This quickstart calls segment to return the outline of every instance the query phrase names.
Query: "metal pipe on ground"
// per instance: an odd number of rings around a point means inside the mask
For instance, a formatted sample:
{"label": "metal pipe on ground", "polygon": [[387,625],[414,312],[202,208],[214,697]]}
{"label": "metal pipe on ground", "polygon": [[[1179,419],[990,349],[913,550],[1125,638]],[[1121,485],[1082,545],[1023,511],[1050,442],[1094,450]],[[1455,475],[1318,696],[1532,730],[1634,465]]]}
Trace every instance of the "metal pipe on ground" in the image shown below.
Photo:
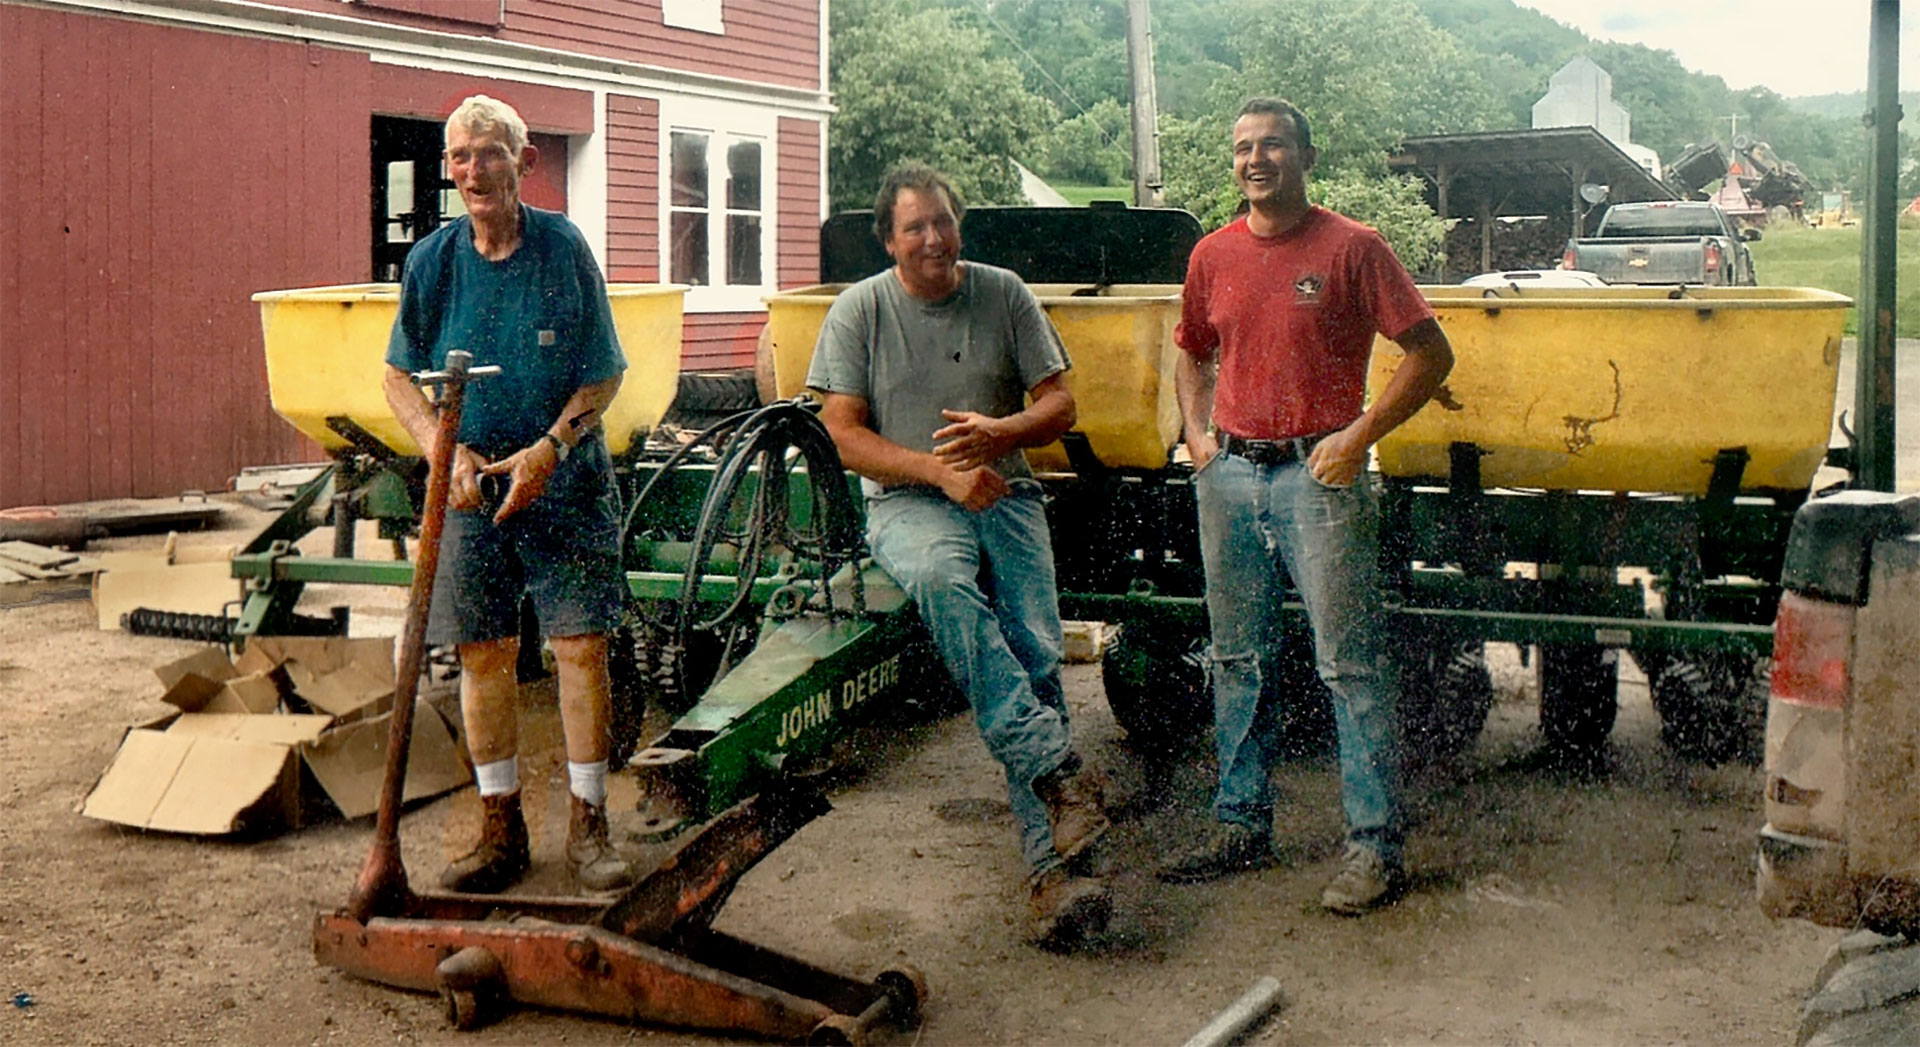
{"label": "metal pipe on ground", "polygon": [[1282,1002],[1281,984],[1272,976],[1263,976],[1244,994],[1186,1042],[1184,1047],[1225,1047],[1257,1023]]}

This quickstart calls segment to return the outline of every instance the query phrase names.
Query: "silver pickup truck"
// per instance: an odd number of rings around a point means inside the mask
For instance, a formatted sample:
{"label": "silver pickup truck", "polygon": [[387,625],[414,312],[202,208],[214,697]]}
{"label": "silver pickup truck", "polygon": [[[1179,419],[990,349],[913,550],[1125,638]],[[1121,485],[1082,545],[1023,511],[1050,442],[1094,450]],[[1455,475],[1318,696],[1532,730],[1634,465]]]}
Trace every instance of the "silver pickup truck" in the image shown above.
{"label": "silver pickup truck", "polygon": [[1761,239],[1759,229],[1737,229],[1721,208],[1710,202],[1664,201],[1615,204],[1607,211],[1593,237],[1569,240],[1560,268],[1593,272],[1612,284],[1756,285],[1756,277],[1747,242]]}

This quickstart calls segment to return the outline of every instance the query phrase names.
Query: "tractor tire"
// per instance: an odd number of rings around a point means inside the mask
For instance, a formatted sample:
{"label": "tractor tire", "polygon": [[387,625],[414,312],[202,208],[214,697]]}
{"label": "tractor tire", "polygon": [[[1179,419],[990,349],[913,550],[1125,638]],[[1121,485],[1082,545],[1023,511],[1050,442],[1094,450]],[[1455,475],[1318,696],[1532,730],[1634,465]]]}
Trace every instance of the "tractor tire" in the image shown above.
{"label": "tractor tire", "polygon": [[1686,760],[1712,766],[1734,761],[1755,765],[1761,757],[1770,687],[1770,659],[1744,650],[1714,650],[1668,661],[1655,672],[1648,672],[1652,702],[1662,721],[1662,738],[1669,748]]}
{"label": "tractor tire", "polygon": [[741,371],[713,372],[684,372],[679,375],[677,392],[664,421],[691,429],[699,429],[744,410],[750,410],[761,405],[753,371],[749,369]]}
{"label": "tractor tire", "polygon": [[1120,626],[1101,657],[1102,678],[1107,700],[1116,721],[1134,746],[1148,753],[1166,755],[1184,751],[1206,734],[1213,722],[1213,709],[1205,662],[1205,636],[1159,636],[1145,622]]}
{"label": "tractor tire", "polygon": [[1494,690],[1483,641],[1455,639],[1437,640],[1407,654],[1402,666],[1399,710],[1403,761],[1410,768],[1452,762],[1471,748],[1485,725],[1493,702]]}
{"label": "tractor tire", "polygon": [[1594,754],[1603,749],[1618,714],[1618,649],[1593,645],[1543,644],[1540,648],[1540,727],[1550,748],[1571,754]]}

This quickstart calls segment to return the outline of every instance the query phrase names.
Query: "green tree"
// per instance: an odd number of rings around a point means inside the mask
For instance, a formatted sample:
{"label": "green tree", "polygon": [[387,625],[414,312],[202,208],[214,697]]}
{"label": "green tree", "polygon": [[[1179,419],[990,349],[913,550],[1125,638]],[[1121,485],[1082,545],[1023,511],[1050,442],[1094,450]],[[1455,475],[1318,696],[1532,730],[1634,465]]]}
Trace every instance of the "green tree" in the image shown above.
{"label": "green tree", "polygon": [[1131,164],[1130,140],[1131,131],[1129,111],[1113,99],[1101,99],[1086,112],[1061,122],[1049,137],[1041,171],[1047,178],[1068,184],[1091,185],[1118,185],[1130,178]]}
{"label": "green tree", "polygon": [[1025,202],[1014,160],[1036,150],[1058,118],[1053,105],[1028,90],[1013,63],[990,55],[986,33],[964,24],[954,11],[905,0],[836,0],[831,9],[831,82],[839,108],[829,127],[829,195],[834,209],[867,207],[886,170],[913,159],[942,169],[969,204]]}
{"label": "green tree", "polygon": [[[1418,179],[1378,176],[1351,169],[1345,171],[1320,173],[1309,181],[1309,200],[1377,228],[1407,268],[1418,273],[1431,267],[1440,250],[1447,226],[1425,203],[1424,188]],[[1170,204],[1192,211],[1210,231],[1234,219],[1243,199],[1231,174],[1230,122],[1223,120],[1183,120],[1173,117],[1162,120],[1162,163],[1167,175],[1166,194]]]}
{"label": "green tree", "polygon": [[1331,173],[1350,168],[1384,174],[1386,157],[1406,135],[1484,130],[1499,124],[1500,104],[1453,37],[1429,24],[1407,0],[1298,0],[1284,4],[1239,0],[1232,8],[1230,42],[1237,56],[1237,70],[1215,83],[1212,112],[1226,116],[1248,95],[1275,95],[1287,98],[1310,116],[1322,164]]}

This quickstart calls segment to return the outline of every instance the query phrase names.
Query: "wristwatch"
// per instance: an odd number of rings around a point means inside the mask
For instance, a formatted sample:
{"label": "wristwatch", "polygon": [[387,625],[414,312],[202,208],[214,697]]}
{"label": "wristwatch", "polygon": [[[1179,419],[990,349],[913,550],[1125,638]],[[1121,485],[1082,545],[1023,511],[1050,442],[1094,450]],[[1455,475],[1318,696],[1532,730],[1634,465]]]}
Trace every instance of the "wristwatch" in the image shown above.
{"label": "wristwatch", "polygon": [[554,447],[557,462],[565,462],[573,448],[551,432],[542,433],[542,438]]}

